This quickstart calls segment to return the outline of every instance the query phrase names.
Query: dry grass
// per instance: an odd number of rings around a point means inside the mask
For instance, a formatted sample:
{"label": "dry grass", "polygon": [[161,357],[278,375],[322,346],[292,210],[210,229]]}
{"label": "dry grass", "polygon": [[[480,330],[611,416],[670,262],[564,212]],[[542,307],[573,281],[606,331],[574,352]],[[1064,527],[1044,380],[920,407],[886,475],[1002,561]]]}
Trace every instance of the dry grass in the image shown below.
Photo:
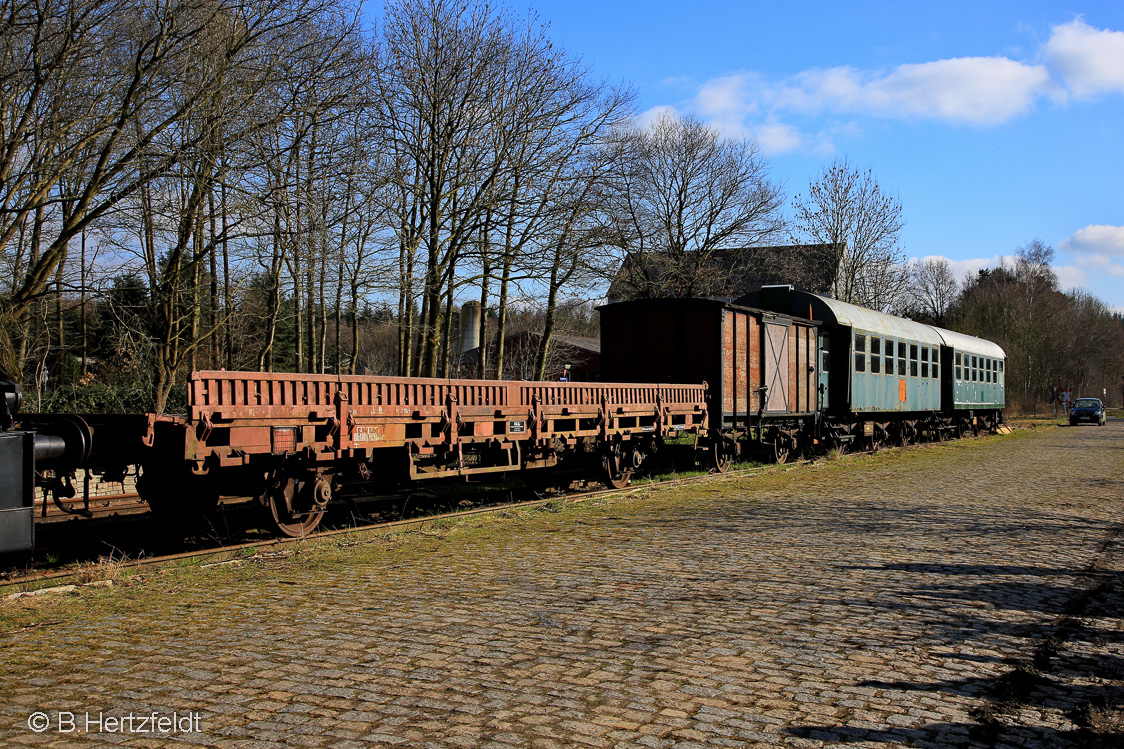
{"label": "dry grass", "polygon": [[108,558],[104,557],[95,562],[81,565],[75,570],[75,579],[80,584],[86,584],[96,582],[117,580],[125,567],[125,560]]}

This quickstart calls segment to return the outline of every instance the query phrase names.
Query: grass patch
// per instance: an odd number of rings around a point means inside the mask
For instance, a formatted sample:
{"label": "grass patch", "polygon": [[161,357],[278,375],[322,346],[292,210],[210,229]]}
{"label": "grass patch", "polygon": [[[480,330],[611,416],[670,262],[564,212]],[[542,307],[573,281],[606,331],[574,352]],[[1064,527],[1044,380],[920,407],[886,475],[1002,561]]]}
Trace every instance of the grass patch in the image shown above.
{"label": "grass patch", "polygon": [[537,508],[542,512],[557,513],[565,509],[567,502],[562,498],[551,498],[541,505]]}
{"label": "grass patch", "polygon": [[97,562],[80,565],[76,571],[75,578],[79,584],[85,584],[96,582],[116,581],[126,568],[125,560],[101,558]]}

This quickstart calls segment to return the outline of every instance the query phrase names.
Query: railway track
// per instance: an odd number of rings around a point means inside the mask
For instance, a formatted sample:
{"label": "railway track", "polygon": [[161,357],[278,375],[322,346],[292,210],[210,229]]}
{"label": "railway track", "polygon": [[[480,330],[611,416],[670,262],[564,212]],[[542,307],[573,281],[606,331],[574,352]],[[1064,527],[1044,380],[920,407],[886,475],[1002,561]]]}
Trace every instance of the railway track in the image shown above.
{"label": "railway track", "polygon": [[148,512],[149,508],[136,492],[92,497],[88,503],[79,497],[59,499],[57,503],[44,498],[36,503],[35,522],[40,525],[94,518],[138,514]]}
{"label": "railway track", "polygon": [[[516,510],[536,509],[557,501],[578,502],[612,496],[617,496],[658,487],[670,487],[754,475],[767,470],[768,466],[757,466],[725,472],[673,478],[659,481],[641,481],[622,489],[614,488],[560,492],[548,497],[500,503],[396,520],[333,528],[316,532],[302,538],[276,537],[141,558],[90,558],[78,567],[56,570],[31,570],[25,574],[11,574],[0,581],[0,595],[7,595],[29,589],[83,582],[90,576],[90,566],[96,566],[99,562],[111,564],[116,571],[152,567],[188,560],[208,560],[214,563],[245,557],[248,551],[277,549],[304,542],[328,539],[349,534],[385,535],[419,528],[441,522]],[[784,464],[786,469],[811,462],[806,460]]]}
{"label": "railway track", "polygon": [[[439,522],[514,510],[538,508],[557,501],[576,502],[611,496],[616,496],[658,487],[672,487],[758,474],[772,466],[757,465],[748,468],[655,481],[640,481],[623,488],[560,491],[550,496],[525,500],[505,501],[482,499],[479,504],[450,511],[385,521],[345,523],[298,538],[278,537],[261,538],[239,543],[222,543],[185,551],[133,558],[110,543],[108,557],[103,551],[75,561],[65,569],[31,569],[24,573],[8,573],[0,578],[0,595],[53,583],[61,585],[90,576],[90,566],[109,562],[117,570],[151,567],[187,560],[211,560],[215,563],[246,556],[248,551],[282,548],[292,544],[353,534],[385,535],[419,528]],[[104,519],[138,523],[150,519],[142,502],[138,509],[121,510],[123,504],[109,504],[101,508]],[[224,508],[233,513],[254,510],[248,498],[232,498],[225,501]],[[418,492],[373,498],[355,498],[359,503],[395,500],[407,505]],[[100,498],[128,504],[140,501],[134,494]],[[783,464],[786,469],[815,462],[811,460],[798,460]],[[852,450],[847,454],[870,454],[878,450]],[[350,515],[352,522],[363,516],[353,511]],[[939,443],[914,443],[914,448]],[[498,493],[512,495],[512,491],[500,489]],[[74,515],[62,515],[61,519],[71,519]],[[85,524],[73,523],[76,528]]]}

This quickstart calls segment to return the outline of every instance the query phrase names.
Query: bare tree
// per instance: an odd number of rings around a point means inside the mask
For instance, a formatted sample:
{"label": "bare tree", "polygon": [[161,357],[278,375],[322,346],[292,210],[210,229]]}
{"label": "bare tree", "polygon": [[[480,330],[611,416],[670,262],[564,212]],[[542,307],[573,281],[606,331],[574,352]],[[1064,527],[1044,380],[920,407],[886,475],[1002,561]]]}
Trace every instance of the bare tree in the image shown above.
{"label": "bare tree", "polygon": [[648,128],[634,127],[622,133],[615,146],[617,169],[610,186],[609,240],[622,254],[622,279],[639,297],[688,296],[721,293],[722,279],[716,276],[713,260],[722,251],[762,244],[779,233],[783,226],[781,188],[768,179],[768,164],[752,139],[731,140],[693,117],[661,116]]}
{"label": "bare tree", "polygon": [[[605,147],[614,132],[630,118],[634,96],[630,89],[592,80],[589,71],[557,49],[539,31],[525,32],[511,65],[503,120],[495,132],[497,151],[507,153],[510,164],[496,192],[502,197],[488,213],[479,255],[482,308],[488,306],[488,284],[498,273],[499,287],[495,372],[498,378],[505,367],[508,299],[513,285],[522,280],[546,281],[545,328],[541,340],[540,363],[549,345],[559,290],[583,276],[588,265],[590,222],[603,208],[608,161]],[[487,341],[487,316],[481,316],[481,341]],[[487,346],[480,367],[487,371]]]}
{"label": "bare tree", "polygon": [[946,317],[959,292],[959,283],[951,271],[946,258],[925,258],[909,265],[910,285],[906,295],[904,311],[914,319],[943,327],[946,327]]}
{"label": "bare tree", "polygon": [[888,309],[899,303],[909,280],[904,255],[898,243],[903,224],[901,204],[896,197],[883,192],[873,174],[853,168],[848,159],[836,159],[809,187],[807,196],[798,195],[794,202],[794,227],[803,237],[819,243],[832,244],[841,248],[835,280],[833,294],[839,300],[882,310]]}
{"label": "bare tree", "polygon": [[543,331],[539,342],[533,378],[540,380],[545,377],[552,349],[559,298],[562,289],[577,281],[592,282],[596,276],[597,263],[591,262],[588,256],[602,245],[604,237],[596,219],[603,207],[600,203],[601,178],[607,165],[591,159],[573,166],[573,173],[568,183],[570,188],[553,212],[554,218],[548,236],[549,240],[542,254],[544,261],[543,274],[547,289]]}
{"label": "bare tree", "polygon": [[381,55],[376,65],[376,87],[371,121],[387,149],[398,183],[394,191],[402,201],[397,214],[400,247],[404,253],[423,252],[424,272],[421,315],[423,328],[422,345],[416,373],[435,377],[439,367],[443,301],[460,255],[481,224],[504,160],[492,150],[486,134],[495,123],[493,103],[502,100],[504,80],[499,73],[511,53],[512,35],[508,17],[495,14],[483,1],[422,0],[392,5],[386,9]]}
{"label": "bare tree", "polygon": [[[192,113],[212,106],[214,92],[254,45],[276,27],[279,13],[300,11],[270,0],[233,7],[193,0],[180,0],[155,6],[124,0],[86,0],[63,2],[18,2],[5,14],[4,47],[0,61],[2,140],[0,144],[0,252],[18,234],[29,216],[45,210],[52,216],[50,237],[0,310],[4,324],[18,318],[50,282],[66,252],[70,240],[158,176],[172,172],[181,158],[213,137],[208,129],[184,127]],[[0,364],[17,378],[22,366],[11,348],[8,323],[0,326]],[[222,47],[219,58],[210,58],[210,49]],[[196,64],[202,56],[217,64]]]}
{"label": "bare tree", "polygon": [[1054,250],[1037,239],[1017,249],[1014,263],[1005,263],[997,268],[981,270],[976,277],[966,281],[961,295],[949,316],[953,329],[996,341],[1007,353],[1006,378],[1008,396],[1022,407],[1031,408],[1041,399],[1046,387],[1056,382],[1060,373],[1059,339],[1065,336],[1068,303],[1058,287],[1058,281],[1050,266]]}
{"label": "bare tree", "polygon": [[[159,198],[148,191],[159,179],[188,175],[193,187],[185,193],[187,213],[176,218],[176,237],[162,261],[165,268],[158,283],[150,261],[151,288],[164,299],[155,306],[172,327],[179,327],[171,308],[181,303],[174,289],[156,290],[164,280],[199,277],[194,265],[205,262],[194,240],[203,228],[199,220],[216,178],[214,159],[224,143],[235,143],[268,124],[272,115],[287,108],[283,100],[264,107],[259,95],[274,76],[281,55],[305,52],[281,41],[293,30],[322,22],[329,0],[253,0],[235,6],[203,0],[177,0],[156,5],[128,0],[18,2],[7,17],[0,71],[2,82],[0,164],[0,253],[21,232],[29,217],[46,211],[50,228],[36,259],[0,307],[0,322],[17,321],[52,281],[72,239],[137,195],[150,204]],[[17,377],[22,366],[11,345],[8,323],[0,325],[0,365]],[[149,256],[156,256],[151,231],[146,231]]]}
{"label": "bare tree", "polygon": [[[519,20],[478,0],[404,0],[387,9],[372,111],[372,126],[384,146],[389,167],[388,213],[393,216],[402,287],[399,301],[403,371],[432,376],[442,372],[451,344],[451,311],[458,288],[480,283],[482,303],[487,304],[487,282],[499,276],[501,316],[508,286],[519,269],[523,248],[539,233],[566,164],[598,140],[629,108],[632,94],[590,82],[584,67],[555,48],[534,16]],[[420,335],[415,333],[412,319],[415,296],[420,299]],[[405,348],[418,339],[417,355]]]}

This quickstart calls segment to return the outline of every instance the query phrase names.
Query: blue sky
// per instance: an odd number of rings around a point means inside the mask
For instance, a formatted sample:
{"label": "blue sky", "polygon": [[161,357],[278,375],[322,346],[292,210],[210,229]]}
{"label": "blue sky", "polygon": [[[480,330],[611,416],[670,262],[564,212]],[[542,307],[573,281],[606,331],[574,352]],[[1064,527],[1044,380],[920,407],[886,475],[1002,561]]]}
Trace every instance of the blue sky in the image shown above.
{"label": "blue sky", "polygon": [[1082,287],[1124,312],[1124,2],[959,2],[773,3],[713,2],[691,6],[659,0],[532,0],[527,6],[509,5],[517,13],[532,7],[549,26],[552,38],[601,77],[633,83],[642,113],[665,108],[695,114],[733,134],[756,138],[772,163],[772,174],[794,196],[836,156],[847,156],[854,166],[872,170],[882,186],[900,197],[907,223],[902,239],[908,257],[944,256],[960,275],[993,263],[1036,237],[1057,249],[1056,270],[1065,288]]}

